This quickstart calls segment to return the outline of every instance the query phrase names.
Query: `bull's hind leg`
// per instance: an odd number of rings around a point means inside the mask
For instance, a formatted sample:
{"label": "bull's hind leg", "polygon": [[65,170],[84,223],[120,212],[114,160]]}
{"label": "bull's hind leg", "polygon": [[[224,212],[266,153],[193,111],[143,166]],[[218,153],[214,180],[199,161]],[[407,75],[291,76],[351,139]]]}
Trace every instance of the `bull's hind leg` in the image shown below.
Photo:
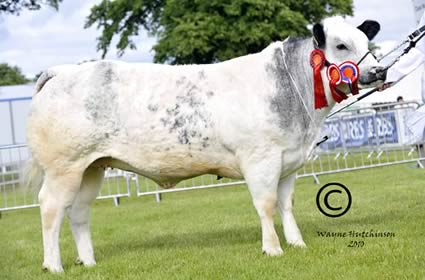
{"label": "bull's hind leg", "polygon": [[283,179],[279,182],[278,193],[278,203],[279,209],[281,216],[283,225],[284,233],[287,243],[290,245],[302,247],[306,247],[299,229],[297,225],[292,211],[293,205],[294,182],[296,177],[295,173]]}
{"label": "bull's hind leg", "polygon": [[82,176],[82,172],[73,172],[69,170],[65,173],[59,174],[50,170],[46,170],[45,180],[39,194],[39,198],[42,224],[44,255],[43,267],[52,272],[63,272],[60,255],[59,242],[60,229],[66,209],[71,206],[80,187]]}
{"label": "bull's hind leg", "polygon": [[73,203],[71,208],[68,209],[68,215],[73,235],[76,243],[78,254],[77,263],[81,263],[87,266],[91,266],[96,265],[90,231],[89,221],[90,211],[90,205],[97,196],[102,183],[102,180],[104,176],[104,172],[103,168],[91,167],[85,171],[81,185],[81,187]]}
{"label": "bull's hind leg", "polygon": [[277,205],[277,188],[280,172],[280,159],[272,160],[269,159],[260,161],[245,169],[244,176],[253,199],[253,203],[256,209],[260,219],[262,231],[262,247],[263,253],[272,256],[283,254],[282,248],[281,250],[279,239],[276,233],[273,220],[273,216]]}

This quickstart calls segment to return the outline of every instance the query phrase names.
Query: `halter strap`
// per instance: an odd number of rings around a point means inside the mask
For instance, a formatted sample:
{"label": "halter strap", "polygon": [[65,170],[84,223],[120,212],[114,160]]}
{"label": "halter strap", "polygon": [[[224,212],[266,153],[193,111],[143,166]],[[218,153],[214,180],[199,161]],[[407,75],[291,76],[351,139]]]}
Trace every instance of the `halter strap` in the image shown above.
{"label": "halter strap", "polygon": [[366,54],[361,58],[357,64],[358,66],[367,56],[368,55],[373,53],[369,50],[370,51],[366,52]]}

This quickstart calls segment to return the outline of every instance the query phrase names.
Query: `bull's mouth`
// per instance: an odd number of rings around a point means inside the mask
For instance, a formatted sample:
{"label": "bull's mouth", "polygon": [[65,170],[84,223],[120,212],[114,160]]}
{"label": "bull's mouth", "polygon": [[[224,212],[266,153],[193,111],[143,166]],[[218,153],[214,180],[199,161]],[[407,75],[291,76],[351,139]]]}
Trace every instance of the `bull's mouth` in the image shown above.
{"label": "bull's mouth", "polygon": [[374,79],[376,80],[369,81],[366,83],[359,81],[358,84],[359,89],[365,89],[374,87],[378,87],[382,86],[385,82],[385,80],[379,79]]}

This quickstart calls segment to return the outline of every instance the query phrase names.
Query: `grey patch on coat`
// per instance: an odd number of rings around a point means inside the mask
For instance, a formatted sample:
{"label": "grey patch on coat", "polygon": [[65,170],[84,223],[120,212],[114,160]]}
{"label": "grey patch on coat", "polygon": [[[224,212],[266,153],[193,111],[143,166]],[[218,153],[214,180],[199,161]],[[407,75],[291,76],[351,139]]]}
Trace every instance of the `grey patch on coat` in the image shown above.
{"label": "grey patch on coat", "polygon": [[182,92],[183,93],[176,96],[176,103],[171,105],[165,109],[165,115],[160,118],[160,120],[164,127],[168,128],[169,133],[176,135],[178,143],[185,145],[190,145],[198,143],[205,148],[209,146],[210,138],[204,135],[205,129],[213,126],[210,114],[206,111],[205,104],[205,95],[200,87],[183,77],[180,79],[178,92]]}
{"label": "grey patch on coat", "polygon": [[169,118],[160,118],[160,120],[164,127],[165,127],[169,126],[172,122]]}
{"label": "grey patch on coat", "polygon": [[222,147],[228,152],[231,154],[234,154],[234,152],[230,147],[223,143],[222,142]]}
{"label": "grey patch on coat", "polygon": [[201,80],[205,80],[206,78],[206,76],[204,70],[202,70],[198,72],[198,78]]}
{"label": "grey patch on coat", "polygon": [[198,107],[205,104],[199,96],[201,92],[199,88],[196,85],[192,84],[187,88],[187,91],[185,95],[181,95],[176,97],[178,103],[185,103],[191,107]]}
{"label": "grey patch on coat", "polygon": [[179,116],[175,118],[174,121],[169,129],[170,132],[172,132],[184,126],[185,124],[185,120],[183,116]]}
{"label": "grey patch on coat", "polygon": [[183,76],[181,77],[176,81],[176,85],[179,86],[185,83],[186,81],[186,77]]}
{"label": "grey patch on coat", "polygon": [[202,146],[203,148],[207,148],[209,146],[209,142],[207,141],[209,141],[209,137],[203,137],[201,140]]}
{"label": "grey patch on coat", "polygon": [[149,104],[147,107],[149,111],[154,112],[156,112],[158,109],[158,105],[156,104],[157,105]]}
{"label": "grey patch on coat", "polygon": [[172,107],[170,107],[166,109],[167,114],[170,116],[175,116],[179,114],[180,110],[180,105],[178,104],[176,104]]}
{"label": "grey patch on coat", "polygon": [[178,131],[178,140],[180,144],[191,144],[189,140],[189,138],[188,133],[186,129],[183,129]]}
{"label": "grey patch on coat", "polygon": [[89,91],[91,92],[84,101],[84,105],[86,112],[85,114],[87,119],[93,122],[97,128],[101,128],[104,133],[108,133],[108,135],[117,135],[120,130],[120,126],[117,89],[114,88],[114,83],[118,82],[118,76],[114,71],[114,65],[110,62],[101,61],[96,65],[93,74],[92,81],[96,81],[92,85],[93,88]]}
{"label": "grey patch on coat", "polygon": [[[312,115],[314,111],[313,80],[311,67],[309,63],[309,59],[310,51],[314,48],[310,39],[295,39],[289,38],[283,44],[283,53],[281,48],[276,48],[273,53],[272,62],[266,65],[266,71],[269,77],[273,81],[275,90],[269,100],[270,110],[277,115],[278,124],[281,129],[301,129],[305,134],[311,125],[311,121],[301,99],[302,97]],[[289,72],[290,72],[301,94],[301,98],[295,86],[290,77]],[[284,59],[285,59],[287,67],[285,66]],[[287,56],[284,58],[284,53]]]}

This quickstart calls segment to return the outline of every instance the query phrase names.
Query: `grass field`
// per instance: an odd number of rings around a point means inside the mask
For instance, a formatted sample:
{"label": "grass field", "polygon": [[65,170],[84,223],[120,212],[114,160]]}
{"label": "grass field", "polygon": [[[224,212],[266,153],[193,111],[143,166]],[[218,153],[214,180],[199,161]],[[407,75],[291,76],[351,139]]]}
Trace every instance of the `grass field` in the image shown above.
{"label": "grass field", "polygon": [[[319,186],[313,184],[311,178],[296,180],[295,214],[308,249],[288,248],[283,237],[280,218],[276,215],[275,222],[284,253],[281,257],[268,257],[261,254],[261,235],[258,217],[253,207],[246,186],[241,186],[165,194],[161,203],[156,203],[153,196],[124,198],[120,207],[113,207],[111,200],[96,201],[92,213],[92,232],[98,266],[90,268],[74,265],[76,251],[68,224],[64,223],[61,238],[62,261],[66,273],[62,275],[52,275],[41,270],[42,254],[39,209],[5,212],[0,220],[0,279],[425,279],[425,170],[412,168],[408,164],[319,177],[322,185],[328,182],[337,181],[345,184],[351,191],[353,198],[352,209],[341,218],[328,218],[321,214],[316,207],[315,199]],[[317,231],[341,232],[358,231],[392,231],[396,235],[391,238],[328,238],[319,236]],[[364,241],[364,247],[347,247],[353,241]]]}

